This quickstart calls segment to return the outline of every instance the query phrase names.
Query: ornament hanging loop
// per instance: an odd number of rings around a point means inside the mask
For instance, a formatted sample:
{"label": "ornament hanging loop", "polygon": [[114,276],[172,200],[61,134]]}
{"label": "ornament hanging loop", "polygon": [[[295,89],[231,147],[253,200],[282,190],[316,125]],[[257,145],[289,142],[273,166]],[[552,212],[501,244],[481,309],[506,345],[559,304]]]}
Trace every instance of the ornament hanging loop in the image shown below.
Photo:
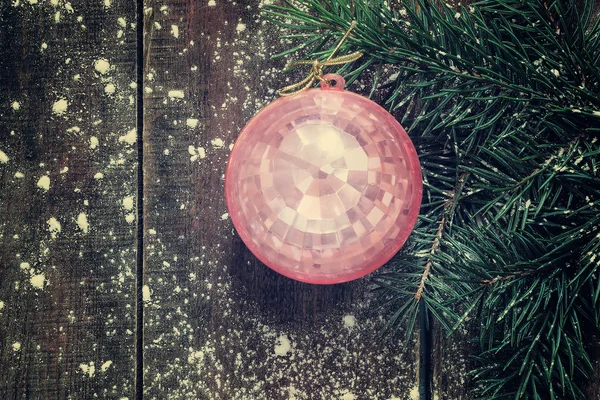
{"label": "ornament hanging loop", "polygon": [[358,51],[350,54],[336,57],[333,57],[348,37],[357,24],[354,20],[333,51],[325,61],[321,61],[317,59],[313,60],[306,60],[294,61],[288,64],[287,68],[292,68],[305,65],[312,65],[308,76],[302,80],[294,84],[285,87],[279,90],[280,96],[291,96],[305,91],[312,87],[315,81],[321,81],[322,83],[329,84],[330,82],[323,77],[323,67],[326,66],[340,65],[356,61],[363,55],[362,52]]}
{"label": "ornament hanging loop", "polygon": [[322,76],[323,80],[321,81],[320,86],[322,90],[327,90],[342,91],[345,86],[345,81],[343,77],[337,74],[332,74],[330,73]]}

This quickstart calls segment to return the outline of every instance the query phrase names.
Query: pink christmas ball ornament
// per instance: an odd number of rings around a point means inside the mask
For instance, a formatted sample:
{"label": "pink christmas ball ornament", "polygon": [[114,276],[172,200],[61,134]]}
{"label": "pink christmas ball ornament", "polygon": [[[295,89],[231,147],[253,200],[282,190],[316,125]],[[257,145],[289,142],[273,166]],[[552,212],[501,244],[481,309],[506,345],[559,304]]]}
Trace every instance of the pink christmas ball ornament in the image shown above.
{"label": "pink christmas ball ornament", "polygon": [[308,283],[331,284],[344,282],[363,277],[386,263],[402,246],[412,231],[418,215],[422,194],[422,175],[416,150],[404,129],[386,110],[363,96],[343,90],[344,79],[337,75],[330,74],[323,77],[337,82],[335,87],[322,83],[321,88],[308,90],[293,96],[278,98],[253,117],[240,134],[230,154],[225,179],[225,190],[227,205],[233,223],[242,240],[257,258],[272,269],[290,278]]}

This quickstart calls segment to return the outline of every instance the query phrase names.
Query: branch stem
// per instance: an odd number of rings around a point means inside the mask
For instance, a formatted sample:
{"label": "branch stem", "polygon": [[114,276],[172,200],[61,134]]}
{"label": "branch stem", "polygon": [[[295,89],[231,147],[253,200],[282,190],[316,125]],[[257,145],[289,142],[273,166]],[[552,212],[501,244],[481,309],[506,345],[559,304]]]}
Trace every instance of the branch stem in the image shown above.
{"label": "branch stem", "polygon": [[[431,273],[432,262],[432,258],[430,257],[427,262],[423,273],[421,279],[420,283],[414,297],[418,301],[422,296],[425,286],[426,281]],[[441,220],[437,229],[435,238],[432,245],[430,252],[431,255],[435,254],[436,250],[438,249],[445,225],[446,225],[446,215]]]}

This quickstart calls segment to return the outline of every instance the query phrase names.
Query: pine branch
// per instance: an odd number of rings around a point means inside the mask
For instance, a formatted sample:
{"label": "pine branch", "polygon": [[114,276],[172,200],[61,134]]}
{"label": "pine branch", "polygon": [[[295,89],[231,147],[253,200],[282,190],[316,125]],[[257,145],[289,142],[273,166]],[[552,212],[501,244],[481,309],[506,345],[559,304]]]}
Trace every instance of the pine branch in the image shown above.
{"label": "pine branch", "polygon": [[585,345],[584,328],[598,332],[600,325],[600,165],[600,23],[591,0],[575,2],[568,0],[482,0],[455,9],[433,0],[405,0],[400,8],[392,8],[385,0],[300,0],[268,8],[268,16],[279,25],[299,31],[308,45],[296,48],[314,57],[328,57],[328,43],[335,41],[354,19],[359,24],[339,53],[361,50],[366,55],[357,62],[342,68],[350,83],[374,74],[368,93],[382,93],[389,110],[396,112],[415,142],[423,170],[424,197],[419,220],[405,250],[391,261],[386,271],[375,278],[386,306],[397,307],[387,325],[394,330],[403,325],[410,336],[417,321],[419,299],[434,318],[451,333],[471,318],[477,319],[480,354],[474,357],[478,365],[473,374],[476,395],[486,399],[584,399],[579,385],[592,377],[593,370]]}

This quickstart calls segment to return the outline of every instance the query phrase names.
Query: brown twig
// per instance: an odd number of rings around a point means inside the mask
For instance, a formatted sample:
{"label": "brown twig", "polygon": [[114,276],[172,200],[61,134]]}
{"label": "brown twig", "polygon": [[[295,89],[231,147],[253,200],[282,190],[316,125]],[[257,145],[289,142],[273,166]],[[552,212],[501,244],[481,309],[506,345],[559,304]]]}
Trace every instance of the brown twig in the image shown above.
{"label": "brown twig", "polygon": [[[511,191],[513,191],[519,188],[529,181],[532,177],[536,176],[539,172],[546,168],[550,163],[558,157],[556,154],[552,154],[541,166],[535,169],[527,176],[522,179],[513,186],[508,189]],[[565,152],[563,147],[559,151],[563,150],[563,153],[571,153],[571,152],[580,139],[584,137],[584,135],[579,135],[570,142],[567,150]]]}
{"label": "brown twig", "polygon": [[[430,257],[427,262],[423,273],[421,279],[418,289],[414,296],[416,300],[420,300],[425,287],[425,283],[429,276],[431,271],[432,263],[432,258]],[[446,215],[441,220],[437,230],[436,235],[431,248],[430,253],[432,255],[435,253],[439,246],[443,231],[446,221]]]}
{"label": "brown twig", "polygon": [[519,271],[515,273],[510,275],[502,276],[497,276],[492,279],[486,280],[482,280],[481,282],[486,285],[489,286],[493,285],[499,282],[503,282],[524,276],[529,275],[533,272],[530,271]]}
{"label": "brown twig", "polygon": [[[452,218],[453,208],[458,200],[458,197],[461,193],[468,174],[467,172],[463,172],[459,178],[453,190],[447,194],[448,198],[444,208],[444,214],[440,221],[435,237],[430,250],[430,254],[433,255],[439,247],[442,235],[449,217],[450,217],[450,225],[452,222]],[[426,281],[431,273],[432,262],[432,257],[429,257],[422,275],[420,283],[414,297],[417,301],[421,298],[425,288]]]}

